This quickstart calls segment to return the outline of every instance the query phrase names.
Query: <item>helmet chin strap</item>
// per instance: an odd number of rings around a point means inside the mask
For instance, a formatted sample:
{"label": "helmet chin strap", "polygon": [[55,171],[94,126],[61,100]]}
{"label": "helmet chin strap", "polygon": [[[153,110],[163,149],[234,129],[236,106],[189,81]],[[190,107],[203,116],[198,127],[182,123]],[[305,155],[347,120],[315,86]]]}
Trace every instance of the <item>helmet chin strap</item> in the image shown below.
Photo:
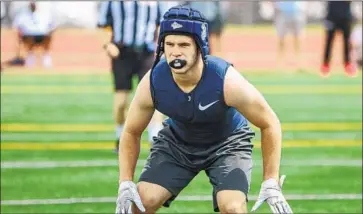
{"label": "helmet chin strap", "polygon": [[176,59],[172,60],[169,64],[169,66],[175,69],[180,69],[184,67],[187,63],[187,61],[182,59]]}

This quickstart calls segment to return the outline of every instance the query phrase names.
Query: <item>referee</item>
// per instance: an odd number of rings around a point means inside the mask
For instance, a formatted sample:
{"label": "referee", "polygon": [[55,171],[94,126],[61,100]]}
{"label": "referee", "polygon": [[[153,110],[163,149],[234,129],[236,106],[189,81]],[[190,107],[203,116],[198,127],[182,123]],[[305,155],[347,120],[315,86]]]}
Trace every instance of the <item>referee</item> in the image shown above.
{"label": "referee", "polygon": [[[118,152],[118,142],[123,129],[128,104],[128,97],[132,88],[132,78],[137,75],[139,82],[144,75],[152,66],[154,59],[154,53],[156,46],[156,31],[160,21],[160,12],[159,3],[146,1],[105,1],[100,3],[98,26],[101,28],[111,27],[112,31],[111,41],[103,46],[111,58],[111,62],[114,86],[115,91],[113,105],[113,115],[116,126],[115,128],[116,136],[116,146],[115,151]],[[148,127],[149,141],[152,142],[152,136],[156,135],[162,127],[161,123],[162,115],[157,113]]]}
{"label": "referee", "polygon": [[351,28],[353,19],[351,8],[351,1],[345,0],[347,1],[329,1],[327,4],[327,14],[324,25],[326,30],[325,45],[323,64],[321,68],[321,75],[326,78],[330,72],[330,66],[329,66],[331,54],[332,44],[334,37],[335,32],[338,30],[342,31],[343,35],[344,45],[344,61],[345,73],[350,76],[356,76],[356,70],[350,58],[350,48],[349,41],[351,32]]}

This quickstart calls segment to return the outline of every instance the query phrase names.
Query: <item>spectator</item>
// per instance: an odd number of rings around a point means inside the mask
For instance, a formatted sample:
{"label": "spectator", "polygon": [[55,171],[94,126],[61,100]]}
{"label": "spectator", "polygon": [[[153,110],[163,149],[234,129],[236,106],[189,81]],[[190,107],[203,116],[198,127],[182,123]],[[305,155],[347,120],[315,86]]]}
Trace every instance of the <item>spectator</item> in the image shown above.
{"label": "spectator", "polygon": [[352,60],[355,64],[359,65],[362,70],[362,19],[360,19],[357,24],[353,29],[351,36],[351,55],[353,60]]}
{"label": "spectator", "polygon": [[286,35],[291,32],[294,37],[294,46],[295,54],[294,56],[297,61],[297,67],[301,69],[301,46],[304,32],[304,28],[306,24],[306,2],[300,1],[278,1],[274,2],[275,14],[275,25],[277,32],[279,41],[278,42],[278,48],[279,64],[287,60],[285,59],[286,45]]}
{"label": "spectator", "polygon": [[33,1],[29,3],[29,8],[21,11],[17,14],[13,23],[13,27],[17,30],[18,33],[19,45],[23,45],[27,54],[25,61],[25,66],[31,66],[35,65],[36,59],[34,52],[36,46],[43,50],[43,66],[48,67],[52,67],[52,60],[50,54],[50,50],[52,38],[52,34],[55,29],[55,25],[50,14],[46,14],[42,13],[37,10],[37,3]]}
{"label": "spectator", "polygon": [[209,32],[210,54],[211,55],[220,55],[222,51],[221,43],[221,39],[224,26],[224,14],[222,8],[221,2],[219,1],[189,1],[188,4],[190,7],[199,11],[204,15],[207,20],[208,24]]}
{"label": "spectator", "polygon": [[325,41],[325,45],[323,63],[321,67],[321,76],[325,77],[329,76],[330,72],[330,60],[333,41],[335,33],[338,30],[342,31],[343,35],[344,45],[344,61],[345,73],[350,76],[356,76],[356,69],[354,65],[351,61],[350,54],[350,47],[349,43],[353,18],[351,8],[351,1],[345,0],[347,1],[329,1],[327,4],[327,14],[324,25],[326,30]]}
{"label": "spectator", "polygon": [[[105,44],[104,47],[111,58],[112,71],[115,91],[113,109],[114,120],[116,124],[116,146],[115,151],[118,151],[118,145],[120,136],[124,127],[124,123],[126,116],[126,111],[128,104],[128,98],[132,88],[132,79],[135,74],[140,81],[144,75],[152,66],[154,59],[154,54],[156,46],[156,30],[159,23],[160,14],[158,16],[158,11],[160,12],[159,3],[155,2],[131,1],[103,1],[100,6],[100,14],[98,24],[99,27],[105,27],[110,26],[112,32],[111,41]],[[152,142],[152,137],[155,136],[162,127],[161,123],[162,117],[161,113],[156,113],[153,120],[148,127],[149,141]]]}

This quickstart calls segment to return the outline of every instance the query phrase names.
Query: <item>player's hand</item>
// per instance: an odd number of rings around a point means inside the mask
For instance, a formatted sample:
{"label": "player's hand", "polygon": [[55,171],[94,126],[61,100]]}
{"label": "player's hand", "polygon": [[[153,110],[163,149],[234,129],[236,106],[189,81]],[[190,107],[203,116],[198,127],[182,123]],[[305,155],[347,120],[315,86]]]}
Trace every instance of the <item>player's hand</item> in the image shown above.
{"label": "player's hand", "polygon": [[116,203],[116,214],[125,214],[132,213],[132,204],[134,203],[141,212],[145,212],[145,209],[141,201],[140,195],[139,194],[137,190],[137,187],[135,183],[131,181],[125,181],[120,183],[118,193],[118,197]]}
{"label": "player's hand", "polygon": [[280,179],[280,184],[274,179],[269,179],[265,181],[262,183],[260,192],[256,202],[252,208],[252,212],[256,211],[263,203],[266,200],[271,209],[273,214],[288,213],[293,213],[289,205],[285,199],[282,193],[282,187],[284,180],[286,176],[284,174]]}
{"label": "player's hand", "polygon": [[106,43],[103,47],[109,56],[113,58],[117,58],[119,56],[120,52],[118,47],[113,43],[109,42],[110,43]]}

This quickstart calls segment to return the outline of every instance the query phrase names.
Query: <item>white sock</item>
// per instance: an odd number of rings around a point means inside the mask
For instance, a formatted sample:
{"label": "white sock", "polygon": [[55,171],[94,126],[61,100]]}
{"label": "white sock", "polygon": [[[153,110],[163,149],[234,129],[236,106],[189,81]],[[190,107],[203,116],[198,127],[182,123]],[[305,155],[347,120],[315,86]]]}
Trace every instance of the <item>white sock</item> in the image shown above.
{"label": "white sock", "polygon": [[115,129],[116,135],[116,139],[120,139],[120,137],[122,133],[124,125],[122,123],[121,125],[117,125]]}
{"label": "white sock", "polygon": [[43,65],[44,67],[48,67],[48,68],[52,66],[52,59],[50,55],[48,54],[50,53],[46,53],[45,55],[44,53],[43,60]]}
{"label": "white sock", "polygon": [[35,63],[36,59],[35,55],[31,52],[28,53],[28,54],[25,62],[26,66],[33,66]]}
{"label": "white sock", "polygon": [[158,133],[163,127],[163,125],[161,124],[158,123],[154,124],[149,124],[148,129],[148,141],[152,143],[153,141],[153,137],[158,135]]}

